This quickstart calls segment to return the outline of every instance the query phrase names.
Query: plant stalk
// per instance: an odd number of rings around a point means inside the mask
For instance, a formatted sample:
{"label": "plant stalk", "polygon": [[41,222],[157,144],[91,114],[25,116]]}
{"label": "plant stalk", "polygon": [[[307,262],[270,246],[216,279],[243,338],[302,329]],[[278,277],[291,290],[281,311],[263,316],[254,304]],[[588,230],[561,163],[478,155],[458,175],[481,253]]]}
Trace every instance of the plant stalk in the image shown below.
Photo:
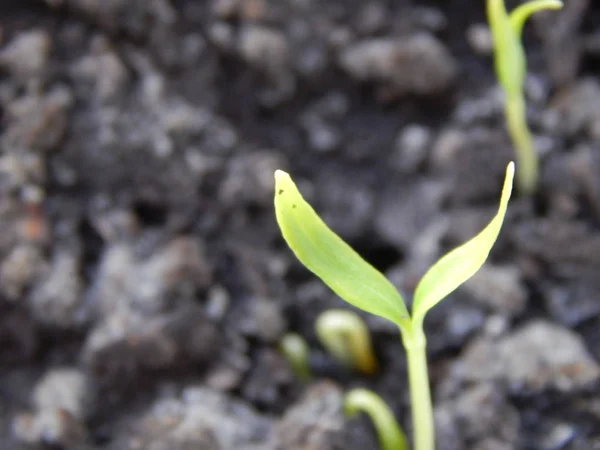
{"label": "plant stalk", "polygon": [[525,103],[522,97],[514,95],[508,95],[505,101],[505,112],[509,134],[516,150],[516,172],[517,184],[522,194],[528,195],[535,192],[538,175],[538,162],[531,135],[526,122]]}
{"label": "plant stalk", "polygon": [[426,338],[421,324],[414,324],[411,332],[404,335],[403,340],[407,355],[408,372],[411,402],[411,408],[413,427],[413,450],[434,450],[435,446],[435,440],[432,403],[429,382],[426,349]]}

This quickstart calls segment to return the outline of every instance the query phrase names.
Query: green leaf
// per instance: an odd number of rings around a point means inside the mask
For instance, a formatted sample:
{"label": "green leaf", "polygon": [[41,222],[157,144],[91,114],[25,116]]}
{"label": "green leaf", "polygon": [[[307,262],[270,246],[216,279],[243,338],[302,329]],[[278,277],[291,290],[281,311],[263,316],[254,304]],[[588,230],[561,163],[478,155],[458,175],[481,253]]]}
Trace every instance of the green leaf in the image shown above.
{"label": "green leaf", "polygon": [[298,259],[338,295],[343,299],[358,308],[392,321],[401,327],[408,326],[409,316],[405,303],[395,288],[383,275],[367,262],[326,225],[307,202],[303,198],[290,176],[278,169],[275,173],[275,209],[277,221],[284,238]]}
{"label": "green leaf", "polygon": [[545,9],[550,9],[554,10],[562,8],[563,4],[560,0],[533,0],[520,5],[511,12],[509,18],[511,25],[515,34],[520,38],[524,24],[528,17],[535,12]]}
{"label": "green leaf", "polygon": [[489,224],[476,236],[461,246],[453,250],[441,258],[425,274],[416,287],[412,309],[413,322],[422,323],[425,315],[431,308],[475,274],[488,258],[489,253],[499,234],[506,212],[512,189],[514,173],[514,163],[510,162],[507,168],[498,211]]}

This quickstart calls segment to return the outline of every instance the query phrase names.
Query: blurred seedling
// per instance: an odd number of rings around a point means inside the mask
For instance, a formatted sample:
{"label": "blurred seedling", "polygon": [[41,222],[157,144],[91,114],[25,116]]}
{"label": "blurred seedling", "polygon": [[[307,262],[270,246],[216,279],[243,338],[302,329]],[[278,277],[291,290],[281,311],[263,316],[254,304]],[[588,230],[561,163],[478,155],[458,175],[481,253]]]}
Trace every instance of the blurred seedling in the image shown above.
{"label": "blurred seedling", "polygon": [[526,106],[523,88],[526,72],[526,57],[521,41],[523,27],[526,20],[532,13],[546,9],[559,9],[564,5],[558,0],[533,0],[520,5],[508,14],[503,0],[487,0],[487,16],[491,31],[494,50],[494,64],[497,77],[503,89],[505,97],[505,115],[508,131],[516,151],[517,186],[523,194],[532,194],[536,189],[538,177],[538,160],[526,119]]}
{"label": "blurred seedling", "polygon": [[368,328],[359,315],[352,311],[333,309],[321,313],[315,323],[315,331],[323,347],[341,364],[350,369],[356,369],[367,375],[373,374],[377,369],[377,361],[374,354]]}
{"label": "blurred seedling", "polygon": [[403,298],[385,276],[366,261],[328,227],[304,199],[290,176],[281,170],[275,171],[275,211],[278,224],[285,240],[298,259],[303,264],[344,300],[358,308],[391,321],[398,326],[407,356],[413,430],[413,444],[415,450],[434,450],[434,430],[432,406],[426,357],[426,339],[423,328],[424,317],[428,311],[472,276],[485,262],[499,234],[506,212],[512,189],[515,164],[511,162],[507,168],[497,213],[482,231],[466,243],[443,256],[426,272],[417,285],[413,298],[412,313],[409,312]]}
{"label": "blurred seedling", "polygon": [[382,399],[378,395],[371,391],[366,389],[353,389],[346,394],[344,400],[344,409],[345,413],[348,417],[352,417],[361,412],[365,412],[370,418],[376,431],[381,450],[408,450],[406,437],[397,422],[393,413]]}
{"label": "blurred seedling", "polygon": [[311,374],[309,361],[310,357],[310,352],[309,347],[304,338],[297,333],[289,332],[284,335],[279,343],[279,349],[285,357],[290,365],[294,373],[301,381],[306,382],[311,379]]}

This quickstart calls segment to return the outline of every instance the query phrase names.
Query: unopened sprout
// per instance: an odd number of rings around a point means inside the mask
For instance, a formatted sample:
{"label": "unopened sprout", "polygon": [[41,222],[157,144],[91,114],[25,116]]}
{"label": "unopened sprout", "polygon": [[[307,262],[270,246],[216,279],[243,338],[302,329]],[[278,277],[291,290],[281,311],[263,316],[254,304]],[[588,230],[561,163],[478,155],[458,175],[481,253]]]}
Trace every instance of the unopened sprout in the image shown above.
{"label": "unopened sprout", "polygon": [[302,336],[296,333],[291,332],[285,334],[279,343],[279,349],[286,358],[296,376],[302,381],[306,382],[311,379],[311,374],[309,365],[310,351],[308,345]]}
{"label": "unopened sprout", "polygon": [[504,219],[511,194],[514,174],[514,165],[511,161],[507,168],[497,213],[483,230],[473,238],[439,259],[424,275],[419,282],[414,293],[411,314],[407,308],[403,299],[394,286],[376,269],[367,262],[327,226],[308,203],[303,198],[289,175],[281,170],[275,171],[275,211],[278,224],[284,238],[298,259],[338,295],[353,306],[389,320],[398,326],[407,357],[413,429],[413,444],[415,450],[434,450],[434,425],[426,355],[426,338],[423,328],[426,313],[433,307],[476,273],[485,262],[498,236]]}
{"label": "unopened sprout", "polygon": [[558,0],[532,0],[521,5],[508,14],[505,7],[504,0],[487,0],[487,16],[491,31],[494,49],[494,63],[497,77],[503,89],[505,97],[505,114],[508,131],[516,151],[516,157],[517,185],[523,194],[531,194],[536,188],[538,176],[538,160],[526,119],[526,107],[523,90],[523,86],[526,74],[526,57],[521,41],[522,29],[526,20],[532,13],[545,9],[558,9],[562,7],[562,2]]}
{"label": "unopened sprout", "polygon": [[359,315],[351,311],[335,309],[322,312],[315,322],[315,331],[322,345],[341,363],[349,368],[355,368],[368,375],[373,374],[377,368],[377,361],[374,354],[368,328]]}
{"label": "unopened sprout", "polygon": [[408,449],[405,435],[395,418],[392,412],[382,399],[375,393],[366,389],[355,389],[350,391],[345,395],[344,404],[344,409],[347,416],[352,417],[360,412],[364,412],[370,417],[377,434],[381,450],[406,450]]}

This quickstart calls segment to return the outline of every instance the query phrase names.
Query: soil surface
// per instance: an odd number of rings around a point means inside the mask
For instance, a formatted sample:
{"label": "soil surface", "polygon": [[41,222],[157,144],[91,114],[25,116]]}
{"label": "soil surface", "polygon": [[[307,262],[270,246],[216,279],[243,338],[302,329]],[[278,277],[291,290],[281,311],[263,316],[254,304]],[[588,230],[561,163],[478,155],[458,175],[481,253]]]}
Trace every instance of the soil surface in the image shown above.
{"label": "soil surface", "polygon": [[[297,262],[277,231],[272,203],[274,169],[288,170],[325,221],[395,283],[407,301],[421,275],[440,255],[474,235],[493,216],[507,162],[514,156],[505,128],[501,93],[495,80],[483,1],[329,0],[22,0],[0,2],[0,449],[298,450],[378,449],[375,432],[366,416],[347,420],[342,409],[344,391],[364,386],[382,395],[406,430],[411,430],[404,352],[396,328],[380,319],[363,315],[371,332],[380,370],[370,377],[343,368],[326,352],[315,336],[314,322],[323,310],[348,307]],[[529,121],[542,166],[536,195],[514,195],[502,233],[483,270],[430,312],[426,323],[439,450],[600,450],[600,4],[587,0],[567,0],[563,11],[537,14],[524,29],[529,68],[526,88]],[[300,334],[309,344],[311,381],[300,381],[278,347],[288,332]]]}

